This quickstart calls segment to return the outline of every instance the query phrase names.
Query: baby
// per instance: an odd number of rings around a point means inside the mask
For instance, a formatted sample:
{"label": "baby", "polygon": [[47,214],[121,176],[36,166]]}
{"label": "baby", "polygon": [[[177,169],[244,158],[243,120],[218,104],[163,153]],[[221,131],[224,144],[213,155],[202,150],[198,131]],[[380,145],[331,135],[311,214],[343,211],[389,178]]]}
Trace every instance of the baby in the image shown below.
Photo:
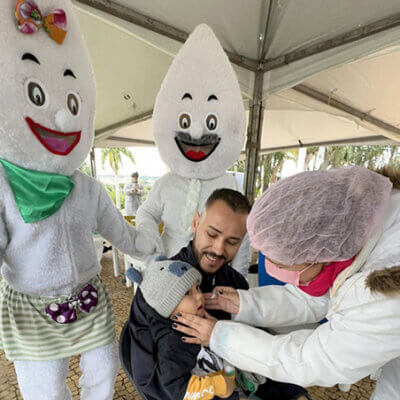
{"label": "baby", "polygon": [[239,399],[239,394],[235,390],[235,380],[234,373],[226,373],[223,361],[207,348],[199,345],[187,344],[182,341],[182,334],[172,329],[172,317],[181,312],[193,313],[203,318],[206,314],[203,295],[200,289],[201,274],[189,264],[180,261],[158,260],[151,263],[144,272],[140,272],[133,268],[129,269],[127,274],[128,278],[139,284],[142,293],[148,305],[150,328],[156,347],[157,356],[162,382],[171,399],[177,400],[204,399],[216,399],[220,398],[234,400]]}

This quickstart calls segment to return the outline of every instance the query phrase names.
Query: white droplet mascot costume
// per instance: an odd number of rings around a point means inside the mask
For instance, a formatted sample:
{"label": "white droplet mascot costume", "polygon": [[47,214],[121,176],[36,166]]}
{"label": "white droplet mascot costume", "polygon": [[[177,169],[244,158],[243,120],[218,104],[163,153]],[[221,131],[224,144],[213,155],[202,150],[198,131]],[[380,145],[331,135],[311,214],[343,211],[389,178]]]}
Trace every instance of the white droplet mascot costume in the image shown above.
{"label": "white droplet mascot costume", "polygon": [[124,220],[111,201],[101,184],[76,170],[85,159],[91,147],[94,129],[95,95],[94,80],[86,48],[70,0],[2,0],[0,11],[0,258],[2,280],[0,284],[0,345],[9,361],[13,361],[24,400],[59,400],[72,399],[66,383],[70,356],[81,354],[81,399],[112,399],[115,379],[119,368],[112,303],[105,287],[99,277],[100,265],[96,256],[93,240],[93,232],[98,232],[123,251],[134,254],[136,233]]}
{"label": "white droplet mascot costume", "polygon": [[[138,228],[146,232],[148,237],[148,252],[162,247],[167,256],[173,256],[192,239],[191,224],[194,215],[197,211],[201,212],[207,199],[214,190],[221,188],[240,190],[235,177],[225,172],[238,158],[245,139],[246,117],[238,80],[226,54],[212,30],[203,23],[194,30],[175,58],[164,80],[157,97],[153,117],[154,136],[161,156],[171,171],[159,179],[155,184],[146,201],[138,210],[137,219]],[[248,266],[248,241],[246,236],[233,263],[234,267],[246,275]],[[161,245],[158,233],[158,225],[161,221],[165,224]]]}

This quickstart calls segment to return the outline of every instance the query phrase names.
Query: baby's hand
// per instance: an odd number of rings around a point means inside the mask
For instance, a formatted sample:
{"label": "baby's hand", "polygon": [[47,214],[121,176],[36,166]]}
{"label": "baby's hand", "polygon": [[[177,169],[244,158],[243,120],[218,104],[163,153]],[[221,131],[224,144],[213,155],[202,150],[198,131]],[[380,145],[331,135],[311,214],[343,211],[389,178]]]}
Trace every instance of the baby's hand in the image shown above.
{"label": "baby's hand", "polygon": [[220,397],[224,399],[227,398],[228,398],[232,395],[234,391],[236,386],[235,383],[235,376],[231,377],[224,375],[224,377],[226,385],[226,391],[225,395],[221,396]]}

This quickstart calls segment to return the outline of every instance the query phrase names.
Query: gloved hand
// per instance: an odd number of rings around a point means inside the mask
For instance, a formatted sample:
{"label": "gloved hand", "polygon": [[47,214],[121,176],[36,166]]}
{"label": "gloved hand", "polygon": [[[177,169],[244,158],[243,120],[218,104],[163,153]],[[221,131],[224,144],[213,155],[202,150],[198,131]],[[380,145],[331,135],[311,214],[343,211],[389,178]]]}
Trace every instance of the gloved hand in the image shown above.
{"label": "gloved hand", "polygon": [[147,230],[137,230],[137,234],[135,242],[136,249],[143,255],[151,255],[155,253],[164,253],[163,244],[161,238],[157,232],[151,232]]}

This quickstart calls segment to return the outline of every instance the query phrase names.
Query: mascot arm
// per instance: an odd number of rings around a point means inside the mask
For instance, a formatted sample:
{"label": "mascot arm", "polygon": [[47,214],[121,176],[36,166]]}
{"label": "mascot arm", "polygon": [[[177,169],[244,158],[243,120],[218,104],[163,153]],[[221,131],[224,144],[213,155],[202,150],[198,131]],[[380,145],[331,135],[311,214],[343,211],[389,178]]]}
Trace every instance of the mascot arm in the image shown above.
{"label": "mascot arm", "polygon": [[115,206],[104,188],[100,184],[100,190],[97,213],[97,224],[96,231],[113,245],[125,254],[134,255],[137,253],[135,245],[135,241],[137,238],[137,232],[124,218],[120,212]]}
{"label": "mascot arm", "polygon": [[159,225],[162,221],[163,204],[161,196],[162,189],[160,180],[156,181],[148,195],[146,200],[140,207],[137,212],[136,221],[138,229],[154,231],[155,234],[158,233],[158,229]]}
{"label": "mascot arm", "polygon": [[5,252],[8,242],[8,235],[4,218],[4,206],[2,202],[2,199],[0,197],[0,266],[2,265]]}
{"label": "mascot arm", "polygon": [[159,232],[159,226],[162,222],[163,204],[161,196],[162,186],[161,182],[162,178],[156,181],[148,195],[147,200],[138,208],[136,219],[136,226],[141,235],[136,242],[137,247],[140,252],[146,255],[150,255],[154,253],[163,253],[164,251],[163,246]]}

